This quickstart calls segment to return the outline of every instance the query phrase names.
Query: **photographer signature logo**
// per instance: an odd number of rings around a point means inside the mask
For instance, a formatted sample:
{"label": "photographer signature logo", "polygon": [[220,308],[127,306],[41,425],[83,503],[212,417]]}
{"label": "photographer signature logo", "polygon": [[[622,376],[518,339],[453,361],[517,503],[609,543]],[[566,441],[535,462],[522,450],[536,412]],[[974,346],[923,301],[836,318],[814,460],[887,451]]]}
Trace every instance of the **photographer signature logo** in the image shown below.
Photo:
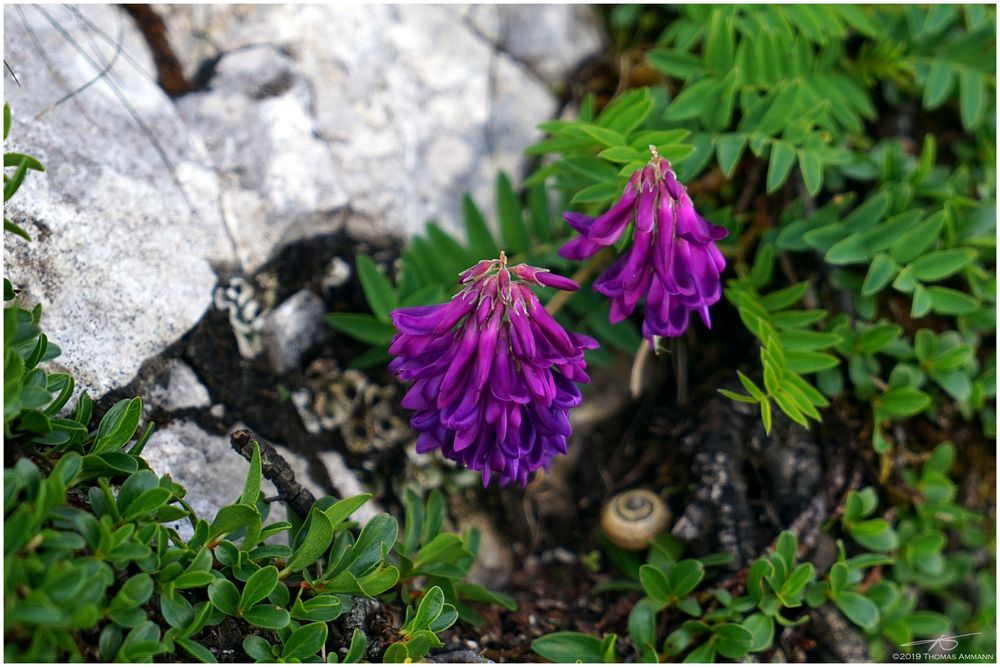
{"label": "photographer signature logo", "polygon": [[955,652],[958,648],[960,639],[979,635],[983,633],[967,633],[953,636],[942,635],[936,638],[913,641],[900,645],[901,648],[910,648],[910,651],[903,653],[895,653],[891,656],[893,660],[906,662],[923,661],[993,661],[995,657],[991,654],[982,654],[976,653],[970,654]]}
{"label": "photographer signature logo", "polygon": [[941,636],[934,639],[920,640],[906,643],[900,645],[901,647],[926,646],[926,651],[932,651],[936,649],[940,649],[946,651],[952,651],[956,649],[959,643],[957,640],[964,637],[975,636],[982,633],[968,633],[966,634],[951,636]]}

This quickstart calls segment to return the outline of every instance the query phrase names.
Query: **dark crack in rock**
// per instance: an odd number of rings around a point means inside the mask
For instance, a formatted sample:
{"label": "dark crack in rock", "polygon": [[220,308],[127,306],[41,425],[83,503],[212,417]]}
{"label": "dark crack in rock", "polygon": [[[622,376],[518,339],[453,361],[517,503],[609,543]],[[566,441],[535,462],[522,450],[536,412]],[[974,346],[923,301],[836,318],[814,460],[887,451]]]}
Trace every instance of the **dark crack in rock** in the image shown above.
{"label": "dark crack in rock", "polygon": [[711,399],[702,413],[702,427],[689,437],[695,452],[692,464],[692,475],[698,487],[671,531],[674,536],[689,542],[704,541],[710,532],[721,549],[732,556],[731,567],[739,570],[757,556],[761,543],[754,529],[758,524],[750,507],[748,497],[748,485],[744,473],[746,458],[745,438],[747,425],[742,416],[731,410],[728,404],[718,399]]}

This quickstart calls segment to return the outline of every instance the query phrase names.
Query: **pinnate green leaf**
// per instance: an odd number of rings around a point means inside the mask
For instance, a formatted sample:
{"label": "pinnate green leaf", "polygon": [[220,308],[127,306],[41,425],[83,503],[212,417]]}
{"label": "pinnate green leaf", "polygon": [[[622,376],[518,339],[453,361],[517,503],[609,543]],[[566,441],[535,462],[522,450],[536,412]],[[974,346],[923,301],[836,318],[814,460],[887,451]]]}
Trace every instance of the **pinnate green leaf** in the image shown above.
{"label": "pinnate green leaf", "polygon": [[482,214],[472,198],[467,193],[463,198],[463,218],[469,245],[470,252],[481,259],[490,259],[498,257],[499,253],[495,240]]}
{"label": "pinnate green leaf", "polygon": [[942,104],[947,98],[950,93],[954,83],[954,73],[949,63],[942,58],[935,58],[931,63],[924,90],[923,104],[926,109],[933,109]]}
{"label": "pinnate green leaf", "polygon": [[955,273],[975,261],[977,254],[974,250],[967,248],[953,248],[955,249],[942,250],[929,253],[922,256],[913,261],[910,265],[916,279],[921,281],[930,282],[943,279]]}
{"label": "pinnate green leaf", "polygon": [[[648,88],[643,87],[630,90],[622,94],[608,105],[601,113],[597,120],[597,124],[621,134],[626,135],[642,125],[654,107],[654,103]],[[625,143],[623,138],[620,143]]]}
{"label": "pinnate green leaf", "polygon": [[986,95],[986,76],[981,70],[970,67],[965,67],[960,70],[959,77],[960,111],[963,126],[968,130],[974,129],[981,121],[985,107]]}
{"label": "pinnate green leaf", "polygon": [[741,157],[747,142],[747,136],[742,133],[734,133],[720,135],[717,142],[717,154],[720,167],[727,178],[731,178]]}
{"label": "pinnate green leaf", "polygon": [[775,192],[786,181],[796,157],[796,153],[794,147],[787,142],[780,140],[776,140],[772,146],[770,160],[767,176],[767,193]]}
{"label": "pinnate green leaf", "polygon": [[928,288],[933,310],[938,313],[948,315],[968,315],[977,311],[980,307],[978,302],[970,296],[960,291],[950,288],[934,286]]}
{"label": "pinnate green leaf", "polygon": [[862,287],[862,295],[869,296],[876,294],[886,287],[892,280],[895,276],[899,268],[887,253],[879,253],[873,259]]}
{"label": "pinnate green leaf", "polygon": [[653,67],[666,74],[678,79],[685,79],[703,70],[704,66],[700,59],[687,53],[669,49],[654,49],[646,52],[646,59]]}
{"label": "pinnate green leaf", "polygon": [[674,121],[686,120],[702,115],[713,101],[718,87],[718,80],[711,78],[707,78],[685,87],[668,108],[667,113],[669,118]]}
{"label": "pinnate green leaf", "polygon": [[816,372],[835,367],[839,362],[837,357],[827,353],[807,350],[791,350],[786,353],[786,369],[796,373],[809,373]]}
{"label": "pinnate green leaf", "polygon": [[822,186],[823,180],[823,165],[822,160],[818,152],[811,150],[803,149],[798,152],[799,164],[800,170],[809,195],[814,196],[818,194]]}

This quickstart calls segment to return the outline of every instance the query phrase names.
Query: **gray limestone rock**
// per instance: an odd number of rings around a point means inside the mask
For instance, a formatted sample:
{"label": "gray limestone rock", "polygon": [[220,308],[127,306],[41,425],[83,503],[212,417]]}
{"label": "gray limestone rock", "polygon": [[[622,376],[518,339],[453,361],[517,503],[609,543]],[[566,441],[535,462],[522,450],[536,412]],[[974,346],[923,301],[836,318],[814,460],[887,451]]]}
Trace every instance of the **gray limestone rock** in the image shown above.
{"label": "gray limestone rock", "polygon": [[323,321],[326,309],[322,299],[309,290],[299,290],[265,315],[261,336],[262,344],[271,368],[276,375],[280,375],[300,366],[304,354],[314,345],[321,341],[330,331]]}
{"label": "gray limestone rock", "polygon": [[[221,508],[237,501],[241,495],[249,467],[248,462],[231,448],[228,437],[208,433],[193,422],[181,420],[154,431],[143,451],[143,458],[158,475],[169,474],[173,480],[188,489],[186,500],[199,517],[210,522]],[[284,505],[275,503],[266,523],[283,520],[286,515]],[[266,479],[262,486],[265,496],[275,496],[276,488]],[[192,534],[189,522],[185,521],[177,526],[183,537]]]}
{"label": "gray limestone rock", "polygon": [[496,48],[527,66],[531,72],[553,86],[563,85],[567,74],[602,47],[601,35],[591,7],[582,5],[544,5],[478,4],[469,6],[455,5],[449,6],[461,14],[470,26],[494,44]]}
{"label": "gray limestone rock", "polygon": [[266,262],[277,248],[298,239],[336,230],[342,223],[336,211],[348,203],[348,196],[335,176],[336,166],[328,144],[320,138],[312,109],[314,103],[311,85],[293,59],[273,46],[258,46],[232,51],[219,61],[209,90],[190,94],[177,100],[177,107],[186,122],[201,135],[220,175],[221,209],[237,248],[240,268],[250,273]]}
{"label": "gray limestone rock", "polygon": [[[557,107],[549,83],[564,76],[597,43],[596,30],[576,7],[538,6],[503,12],[509,28],[505,38],[520,54],[513,57],[489,35],[490,17],[466,19],[461,8],[439,6],[339,5],[157,6],[165,18],[178,55],[192,74],[206,58],[221,58],[208,90],[180,103],[185,114],[213,146],[238,130],[236,118],[202,118],[194,107],[220,105],[231,99],[233,85],[243,85],[245,90],[282,90],[277,99],[295,98],[311,112],[318,140],[327,143],[328,155],[305,161],[317,172],[308,177],[329,182],[328,197],[344,193],[354,214],[347,226],[354,234],[416,233],[433,217],[448,229],[459,230],[461,194],[470,190],[488,211],[493,201],[492,182],[498,167],[517,175],[522,165],[522,150],[541,136],[535,126],[552,115]],[[279,78],[283,85],[261,86],[260,81],[274,80],[272,66],[262,67],[259,77],[244,76],[235,82],[233,59],[244,60],[244,53],[263,50],[282,54],[295,74]],[[289,140],[303,141],[300,111],[293,109],[285,135]],[[273,172],[270,156],[256,165],[262,174]],[[261,97],[258,104],[268,108],[276,104],[274,97]],[[536,25],[531,38],[515,37],[530,25]],[[556,38],[537,39],[546,29],[557,30]],[[275,134],[264,134],[262,144],[273,146]],[[536,62],[544,77],[531,70]]]}
{"label": "gray limestone rock", "polygon": [[177,359],[170,359],[156,375],[145,384],[141,393],[145,407],[170,411],[183,409],[208,407],[210,403],[210,394],[189,365]]}
{"label": "gray limestone rock", "polygon": [[[341,455],[334,451],[319,452],[319,458],[325,467],[336,492],[341,497],[348,497],[368,492],[356,474],[349,468]],[[378,513],[384,511],[376,502],[370,500],[355,512],[352,519],[363,525]]]}
{"label": "gray limestone rock", "polygon": [[[150,77],[151,64],[142,42],[125,16],[106,6],[5,6],[5,60],[17,75],[19,86],[5,73],[5,93],[12,110],[12,132],[5,148],[37,155],[48,171],[31,174],[4,212],[34,236],[31,243],[9,237],[4,245],[5,270],[27,304],[43,303],[43,329],[64,351],[59,363],[76,377],[77,385],[97,396],[129,382],[145,359],[156,355],[195,324],[208,306],[216,278],[210,263],[229,258],[231,249],[218,213],[217,180],[200,139],[186,128],[171,102]],[[117,54],[114,39],[121,34],[122,51]]]}
{"label": "gray limestone rock", "polygon": [[[196,323],[210,305],[218,266],[246,274],[263,265],[283,244],[341,228],[363,237],[414,234],[432,217],[451,230],[459,230],[461,194],[470,190],[488,211],[492,206],[494,173],[501,168],[518,175],[524,148],[540,136],[535,126],[552,115],[556,104],[546,82],[566,73],[596,42],[595,31],[578,8],[557,6],[471,10],[436,6],[338,5],[162,6],[174,49],[192,74],[202,57],[220,55],[206,89],[171,101],[157,86],[149,50],[128,17],[113,6],[6,7],[5,57],[21,84],[5,75],[15,123],[10,148],[37,154],[49,171],[32,175],[8,208],[8,216],[36,235],[35,243],[5,243],[5,258],[13,283],[24,290],[26,304],[44,303],[46,329],[65,352],[60,362],[77,377],[78,385],[98,396],[127,383],[144,360],[154,357]],[[548,30],[555,36],[544,41],[528,37]]]}

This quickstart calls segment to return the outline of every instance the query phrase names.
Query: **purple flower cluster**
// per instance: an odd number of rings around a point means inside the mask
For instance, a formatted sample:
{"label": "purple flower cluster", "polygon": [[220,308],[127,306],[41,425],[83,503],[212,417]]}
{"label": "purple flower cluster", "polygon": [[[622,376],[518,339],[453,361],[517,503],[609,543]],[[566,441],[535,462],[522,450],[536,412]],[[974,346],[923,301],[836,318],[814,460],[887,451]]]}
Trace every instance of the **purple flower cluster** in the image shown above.
{"label": "purple flower cluster", "polygon": [[584,350],[597,348],[597,342],[586,336],[566,332],[540,304],[528,285],[536,284],[569,291],[579,288],[573,281],[523,264],[508,268],[503,252],[499,260],[484,260],[461,275],[462,290],[445,304],[397,309],[391,315],[398,332],[388,350],[395,358],[388,367],[402,380],[414,381],[401,404],[415,411],[410,424],[419,434],[416,450],[421,453],[440,448],[444,456],[482,473],[485,486],[497,475],[502,486],[515,480],[524,486],[530,473],[548,465],[554,455],[565,453],[571,430],[567,412],[582,401],[578,384],[590,381],[585,371]]}
{"label": "purple flower cluster", "polygon": [[714,242],[728,235],[726,229],[708,222],[696,212],[684,186],[679,183],[668,161],[657,155],[654,148],[650,146],[653,156],[648,165],[632,174],[622,197],[610,210],[596,218],[573,212],[564,213],[564,220],[581,235],[560,249],[560,255],[569,259],[579,260],[591,257],[603,247],[616,243],[631,221],[635,223],[633,240],[627,251],[593,283],[593,290],[611,298],[610,321],[615,324],[630,315],[642,297],[646,297],[643,334],[653,345],[653,336],[679,337],[687,328],[690,312],[697,311],[706,325],[711,326],[709,307],[720,299],[721,293],[720,274],[726,263]]}

